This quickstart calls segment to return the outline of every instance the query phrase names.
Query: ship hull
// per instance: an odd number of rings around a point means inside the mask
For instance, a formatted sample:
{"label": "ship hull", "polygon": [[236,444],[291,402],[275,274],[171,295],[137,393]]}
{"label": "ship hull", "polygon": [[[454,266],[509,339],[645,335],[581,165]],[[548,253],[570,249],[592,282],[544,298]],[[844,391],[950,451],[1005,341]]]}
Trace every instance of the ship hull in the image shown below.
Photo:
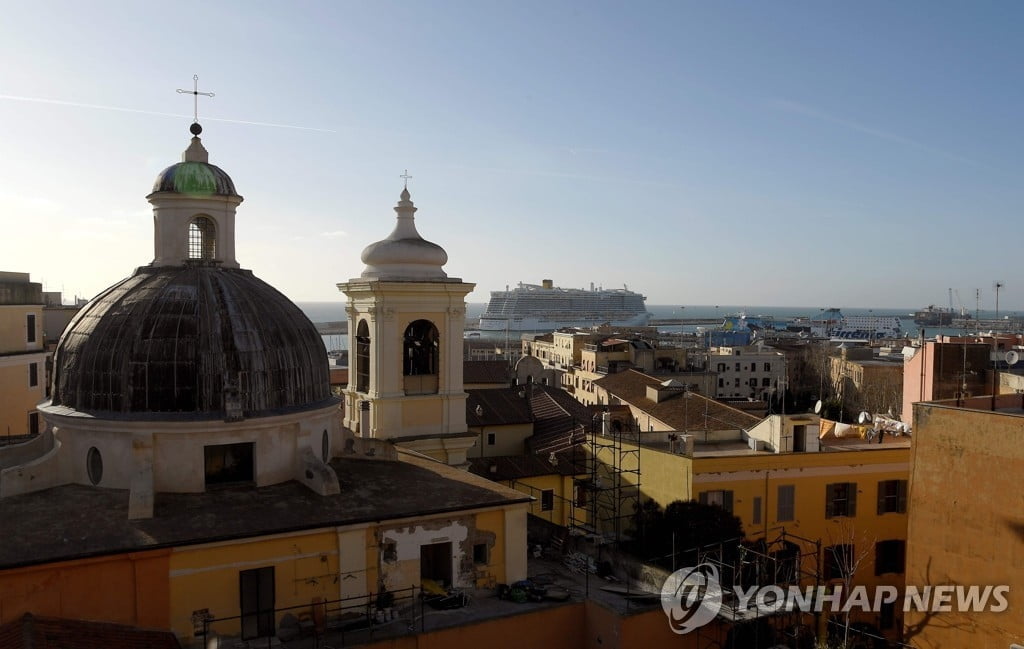
{"label": "ship hull", "polygon": [[650,320],[650,313],[645,313],[627,318],[613,319],[594,317],[578,317],[557,319],[533,317],[501,316],[489,316],[485,315],[480,318],[478,329],[482,331],[513,331],[520,332],[551,331],[563,328],[579,327],[584,328],[607,324],[616,327],[636,327],[647,326]]}

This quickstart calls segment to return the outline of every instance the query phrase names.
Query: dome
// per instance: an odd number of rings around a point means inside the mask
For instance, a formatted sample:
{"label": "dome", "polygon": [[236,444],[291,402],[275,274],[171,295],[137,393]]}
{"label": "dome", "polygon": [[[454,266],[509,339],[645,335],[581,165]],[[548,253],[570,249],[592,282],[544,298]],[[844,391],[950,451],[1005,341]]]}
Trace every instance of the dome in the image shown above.
{"label": "dome", "polygon": [[201,128],[194,130],[189,147],[183,152],[182,161],[163,170],[157,177],[153,186],[153,193],[170,192],[196,196],[238,196],[231,178],[220,168],[208,163],[208,153],[198,136]]}
{"label": "dome", "polygon": [[394,209],[398,215],[396,227],[387,238],[367,246],[360,256],[366,267],[360,276],[366,278],[416,280],[444,279],[448,276],[441,267],[447,263],[448,255],[442,247],[421,237],[415,227],[414,214],[417,210],[410,198],[408,190],[404,188],[399,202]]}
{"label": "dome", "polygon": [[175,164],[163,170],[156,179],[153,186],[153,192],[172,192],[191,195],[208,196],[214,195],[227,196],[238,196],[232,180],[225,171],[214,165],[208,163],[188,161]]}
{"label": "dome", "polygon": [[214,265],[194,264],[176,267],[144,267],[99,295],[82,308],[60,338],[54,357],[53,405],[84,412],[129,415],[135,418],[154,412],[153,419],[174,418],[171,413],[202,419],[263,416],[322,406],[332,399],[329,386],[329,370],[324,342],[309,319],[285,296],[247,270],[223,268]]}

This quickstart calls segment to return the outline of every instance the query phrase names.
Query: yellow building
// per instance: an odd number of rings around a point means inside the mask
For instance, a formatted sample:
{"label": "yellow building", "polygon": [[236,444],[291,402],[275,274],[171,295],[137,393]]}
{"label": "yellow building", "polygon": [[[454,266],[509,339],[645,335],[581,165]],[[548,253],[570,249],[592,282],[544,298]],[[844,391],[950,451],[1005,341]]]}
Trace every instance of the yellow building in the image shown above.
{"label": "yellow building", "polygon": [[[708,442],[703,441],[704,432],[660,431],[605,433],[601,439],[617,438],[615,452],[620,464],[613,476],[623,494],[636,488],[641,500],[653,500],[663,507],[673,502],[693,500],[722,507],[740,519],[748,542],[763,542],[770,546],[785,538],[784,546],[800,557],[801,584],[842,583],[872,587],[882,585],[903,588],[907,530],[907,493],[910,439],[888,435],[869,440],[860,436],[870,429],[837,426],[812,414],[774,415],[748,427],[715,430]],[[899,634],[901,611],[889,604],[878,614],[856,614],[855,618],[893,639]],[[611,517],[597,513],[598,521]]]}
{"label": "yellow building", "polygon": [[906,586],[958,588],[1007,586],[1004,608],[989,595],[982,607],[961,609],[954,593],[951,604],[938,610],[912,606],[905,616],[905,639],[919,649],[958,647],[997,649],[1024,645],[1024,542],[1024,498],[1019,480],[1024,471],[1024,447],[1020,444],[1024,421],[1021,396],[1016,394],[915,403],[914,408],[914,447],[912,457]]}
{"label": "yellow building", "polygon": [[41,284],[31,282],[28,273],[0,272],[0,441],[40,433],[40,419],[36,407],[46,396],[46,357],[43,327],[43,300]]}

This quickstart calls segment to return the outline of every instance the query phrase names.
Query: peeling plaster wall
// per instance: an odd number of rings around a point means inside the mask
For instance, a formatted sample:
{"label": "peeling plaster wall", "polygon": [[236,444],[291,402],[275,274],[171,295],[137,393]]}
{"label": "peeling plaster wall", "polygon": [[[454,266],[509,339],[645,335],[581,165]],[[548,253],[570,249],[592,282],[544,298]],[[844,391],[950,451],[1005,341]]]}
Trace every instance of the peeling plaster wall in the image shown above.
{"label": "peeling plaster wall", "polygon": [[452,555],[451,560],[454,585],[458,587],[469,587],[474,585],[472,571],[467,574],[463,563],[467,555],[471,566],[472,562],[472,543],[467,554],[466,545],[467,540],[475,539],[473,518],[464,518],[455,520],[446,519],[423,524],[418,524],[383,530],[382,536],[384,543],[391,542],[395,543],[395,561],[382,561],[382,574],[385,586],[389,589],[397,589],[420,584],[420,548],[426,545],[451,542],[452,546]]}

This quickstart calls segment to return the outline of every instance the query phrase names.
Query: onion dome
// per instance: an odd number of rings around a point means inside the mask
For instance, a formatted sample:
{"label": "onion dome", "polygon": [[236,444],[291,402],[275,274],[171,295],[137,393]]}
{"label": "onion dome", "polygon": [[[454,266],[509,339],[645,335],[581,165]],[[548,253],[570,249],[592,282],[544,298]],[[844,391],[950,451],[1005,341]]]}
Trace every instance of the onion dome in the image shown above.
{"label": "onion dome", "polygon": [[444,279],[448,276],[442,268],[447,262],[448,256],[442,247],[421,237],[415,226],[414,213],[418,210],[410,199],[410,195],[407,188],[402,191],[400,200],[395,208],[397,215],[397,223],[391,234],[383,240],[367,246],[360,257],[366,266],[360,277],[387,280],[427,280]]}
{"label": "onion dome", "polygon": [[197,196],[238,196],[232,180],[225,171],[208,162],[208,153],[198,136],[203,129],[196,123],[190,128],[193,135],[189,146],[183,154],[181,162],[166,168],[157,177],[153,186],[153,192],[169,192]]}
{"label": "onion dome", "polygon": [[284,295],[246,270],[187,263],[181,266],[141,267],[134,274],[104,291],[82,308],[63,333],[55,351],[52,405],[111,418],[125,416],[161,419],[183,416],[199,419],[263,416],[322,406],[331,399],[326,351],[319,333],[303,312]]}

